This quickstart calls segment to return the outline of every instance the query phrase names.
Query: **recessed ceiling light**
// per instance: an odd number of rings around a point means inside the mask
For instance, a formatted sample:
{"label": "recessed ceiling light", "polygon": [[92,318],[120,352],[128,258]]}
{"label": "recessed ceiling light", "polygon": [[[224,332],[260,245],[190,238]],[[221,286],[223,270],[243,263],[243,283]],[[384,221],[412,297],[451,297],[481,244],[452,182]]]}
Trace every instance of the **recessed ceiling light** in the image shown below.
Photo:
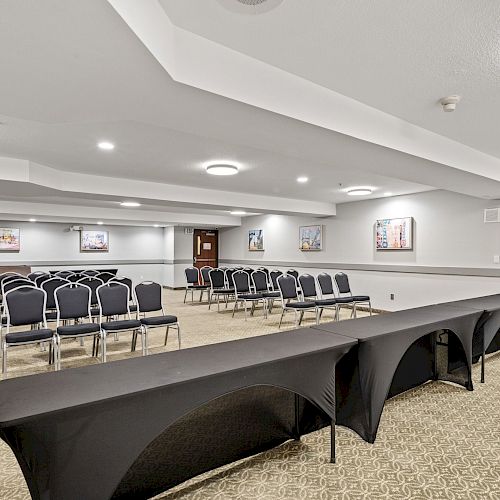
{"label": "recessed ceiling light", "polygon": [[101,221],[97,221],[97,225],[103,225],[103,222]]}
{"label": "recessed ceiling light", "polygon": [[384,197],[388,197],[392,196],[392,192],[385,192],[383,193]]}
{"label": "recessed ceiling light", "polygon": [[298,183],[304,183],[308,182],[309,178],[305,176],[301,176],[296,179]]}
{"label": "recessed ceiling light", "polygon": [[97,145],[99,149],[109,151],[113,150],[115,147],[116,146],[112,143],[108,141],[102,141],[97,144]]}
{"label": "recessed ceiling light", "polygon": [[120,205],[124,207],[137,207],[141,206],[141,204],[137,202],[129,201],[125,201],[120,203]]}
{"label": "recessed ceiling light", "polygon": [[362,196],[369,195],[372,193],[372,189],[368,188],[352,188],[347,190],[346,191],[347,195],[352,196]]}
{"label": "recessed ceiling light", "polygon": [[229,176],[237,174],[239,170],[236,165],[228,164],[212,164],[205,167],[208,174],[222,176]]}
{"label": "recessed ceiling light", "polygon": [[236,210],[238,211],[231,211],[230,214],[233,215],[246,215],[246,212],[244,211],[240,211]]}
{"label": "recessed ceiling light", "polygon": [[159,226],[159,224],[154,224],[154,226],[152,227],[158,228]]}
{"label": "recessed ceiling light", "polygon": [[30,218],[29,221],[32,222],[37,222],[37,219],[33,218]]}

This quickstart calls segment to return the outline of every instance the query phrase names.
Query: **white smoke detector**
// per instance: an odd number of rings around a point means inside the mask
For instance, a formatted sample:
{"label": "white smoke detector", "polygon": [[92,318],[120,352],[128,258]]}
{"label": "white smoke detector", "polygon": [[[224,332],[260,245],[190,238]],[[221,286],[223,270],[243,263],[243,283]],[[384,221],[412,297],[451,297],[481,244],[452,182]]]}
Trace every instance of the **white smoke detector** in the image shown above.
{"label": "white smoke detector", "polygon": [[221,5],[227,9],[235,13],[242,14],[251,14],[249,15],[262,14],[268,12],[276,7],[284,1],[282,0],[218,0]]}
{"label": "white smoke detector", "polygon": [[462,99],[459,95],[450,95],[452,96],[445,97],[440,99],[440,103],[444,112],[451,112],[455,111],[457,103]]}

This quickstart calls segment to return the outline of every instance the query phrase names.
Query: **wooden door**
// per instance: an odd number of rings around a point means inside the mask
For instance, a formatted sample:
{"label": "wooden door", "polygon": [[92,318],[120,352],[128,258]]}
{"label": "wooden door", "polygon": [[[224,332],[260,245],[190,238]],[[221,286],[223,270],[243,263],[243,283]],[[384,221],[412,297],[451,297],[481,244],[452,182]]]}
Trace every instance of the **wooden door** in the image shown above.
{"label": "wooden door", "polygon": [[205,230],[195,229],[193,235],[193,265],[198,268],[204,267],[205,266],[218,267],[218,230]]}

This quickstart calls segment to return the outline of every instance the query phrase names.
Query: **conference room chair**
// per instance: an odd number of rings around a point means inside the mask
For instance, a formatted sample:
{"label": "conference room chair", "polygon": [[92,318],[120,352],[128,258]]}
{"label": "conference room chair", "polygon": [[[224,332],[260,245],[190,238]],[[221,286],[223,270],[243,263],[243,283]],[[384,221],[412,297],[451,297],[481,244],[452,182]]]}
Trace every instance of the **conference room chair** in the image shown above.
{"label": "conference room chair", "polygon": [[92,321],[91,312],[91,300],[92,290],[87,286],[80,283],[66,283],[56,289],[54,293],[57,315],[57,320],[55,333],[57,344],[57,348],[55,352],[55,366],[58,371],[61,366],[61,361],[62,339],[78,339],[82,341],[85,337],[93,337],[94,342],[93,354],[97,343],[97,339],[101,334],[100,325]]}
{"label": "conference room chair", "polygon": [[98,278],[90,276],[82,278],[76,283],[84,285],[90,288],[91,292],[91,315],[93,319],[99,316],[99,312],[97,294],[97,288],[105,283],[102,280]]}
{"label": "conference room chair", "polygon": [[106,283],[116,277],[115,276],[113,273],[112,273],[105,271],[103,272],[99,272],[95,277],[99,278],[100,279],[105,283]]}
{"label": "conference room chair", "polygon": [[337,297],[335,293],[333,281],[332,277],[327,273],[320,273],[317,277],[318,282],[321,294],[321,298],[325,300],[332,299],[336,300],[337,306],[337,315],[336,319],[339,320],[340,314],[340,309],[343,305],[347,307],[351,308],[352,302],[351,297]]}
{"label": "conference room chair", "polygon": [[16,277],[16,279],[10,280],[5,280],[2,284],[1,289],[2,297],[4,296],[6,292],[15,288],[26,285],[28,286],[33,285],[33,282],[29,280],[26,278]]}
{"label": "conference room chair", "polygon": [[0,285],[2,285],[11,281],[22,279],[28,279],[27,277],[17,273],[5,273],[5,274],[0,280]]}
{"label": "conference room chair", "polygon": [[213,268],[210,266],[204,266],[200,268],[201,282],[201,284],[210,286],[209,273]]}
{"label": "conference room chair", "polygon": [[278,278],[283,275],[282,271],[276,269],[271,271],[270,272],[269,274],[270,278],[270,283],[272,286],[272,291],[278,291],[279,293],[279,287],[277,281]]}
{"label": "conference room chair", "polygon": [[[45,291],[37,288],[31,284],[12,289],[6,292],[4,298],[6,319],[7,317],[5,335],[2,334],[2,373],[6,373],[7,369],[7,350],[12,347],[50,342],[49,357],[49,365],[55,360],[57,345],[57,340],[52,330],[47,327],[47,323],[45,315],[47,295]],[[25,330],[11,332],[11,327],[24,327],[31,327]]]}
{"label": "conference room chair", "polygon": [[184,270],[186,281],[184,300],[185,304],[188,292],[191,292],[191,302],[194,302],[194,292],[200,290],[200,295],[199,300],[201,303],[204,291],[208,290],[209,286],[208,284],[202,284],[202,280],[199,269],[195,267],[189,267]]}
{"label": "conference room chair", "polygon": [[233,318],[236,310],[240,304],[243,304],[245,312],[245,322],[247,319],[247,303],[251,303],[251,315],[253,315],[256,304],[262,303],[264,317],[267,317],[267,300],[262,293],[256,293],[251,290],[249,274],[244,270],[242,271],[236,271],[232,276],[235,293],[235,302],[233,308],[232,316]]}
{"label": "conference room chair", "polygon": [[[139,319],[132,319],[129,307],[129,290],[126,285],[119,283],[105,283],[97,288],[97,296],[99,308],[99,322],[101,330],[101,335],[98,343],[101,343],[101,361],[105,363],[107,355],[106,342],[108,333],[118,334],[119,333],[132,332],[132,341],[134,338],[134,333],[140,333],[143,350],[143,354],[145,354],[145,341],[143,337],[143,331],[141,323]],[[124,315],[126,319],[111,319],[108,321],[104,321],[105,318],[119,317]],[[97,353],[99,346],[97,344],[95,353]]]}
{"label": "conference room chair", "polygon": [[271,313],[274,302],[274,300],[280,298],[280,292],[271,290],[268,276],[263,269],[259,269],[251,273],[251,277],[253,286],[253,291],[256,293],[261,293],[267,301],[267,310]]}
{"label": "conference room chair", "polygon": [[220,297],[222,296],[226,305],[226,309],[230,297],[234,296],[234,288],[227,285],[226,280],[226,274],[224,270],[217,268],[209,271],[209,279],[210,283],[208,308],[210,310],[213,299],[215,296],[217,299],[217,308],[220,312]]}
{"label": "conference room chair", "polygon": [[305,312],[314,312],[316,319],[316,324],[318,319],[316,304],[311,301],[305,301],[299,300],[298,292],[297,291],[298,287],[297,280],[291,275],[288,274],[278,277],[277,282],[280,291],[282,311],[279,324],[280,329],[285,314],[291,311],[293,311],[295,315],[295,326],[298,327],[301,323]]}
{"label": "conference room chair", "polygon": [[348,276],[344,272],[340,272],[335,274],[335,280],[339,294],[339,297],[346,296],[350,298],[353,304],[351,316],[355,318],[357,317],[357,305],[364,304],[368,305],[370,317],[372,314],[372,309],[371,304],[370,297],[366,295],[353,295],[350,288]]}
{"label": "conference room chair", "polygon": [[99,273],[99,271],[90,269],[91,270],[85,270],[80,274],[87,276],[94,277],[98,275]]}
{"label": "conference room chair", "polygon": [[336,298],[319,298],[317,290],[315,277],[309,274],[304,274],[299,276],[298,280],[301,291],[301,295],[305,301],[312,301],[316,304],[318,317],[317,318],[317,324],[320,320],[324,309],[330,309],[334,311],[334,318],[338,321],[338,304]]}
{"label": "conference room chair", "polygon": [[297,270],[293,269],[288,269],[285,274],[291,275],[292,276],[297,280],[298,280],[299,274]]}
{"label": "conference room chair", "polygon": [[42,283],[47,280],[52,278],[54,276],[47,273],[48,274],[41,275],[35,278],[34,282],[37,287],[40,288]]}
{"label": "conference room chair", "polygon": [[127,286],[129,290],[129,306],[130,312],[136,312],[137,310],[137,305],[136,305],[133,293],[133,283],[131,279],[127,277],[121,276],[119,277],[115,276],[107,283],[119,283],[123,284]]}
{"label": "conference room chair", "polygon": [[86,276],[86,275],[83,274],[79,272],[75,272],[67,277],[68,281],[73,282],[77,282]]}
{"label": "conference room chair", "polygon": [[[178,319],[175,315],[169,315],[165,312],[162,301],[162,288],[160,284],[150,281],[146,281],[135,286],[135,293],[138,309],[138,314],[144,334],[143,347],[145,354],[148,354],[148,332],[150,329],[164,327],[166,328],[164,346],[168,345],[167,344],[170,327],[176,329],[178,337],[178,348],[181,349],[181,331]],[[134,334],[132,350],[135,350],[137,337],[137,333]],[[162,314],[147,317],[147,313],[158,313]]]}
{"label": "conference room chair", "polygon": [[69,276],[70,277],[75,274],[73,271],[66,270],[62,270],[55,273],[54,272],[54,277],[58,277],[67,280],[69,280]]}
{"label": "conference room chair", "polygon": [[37,271],[28,274],[27,277],[30,281],[35,282],[36,278],[49,274],[43,271]]}
{"label": "conference room chair", "polygon": [[54,293],[57,288],[66,284],[71,283],[67,280],[57,275],[41,283],[40,288],[46,292],[46,321],[57,321],[57,315],[55,297]]}

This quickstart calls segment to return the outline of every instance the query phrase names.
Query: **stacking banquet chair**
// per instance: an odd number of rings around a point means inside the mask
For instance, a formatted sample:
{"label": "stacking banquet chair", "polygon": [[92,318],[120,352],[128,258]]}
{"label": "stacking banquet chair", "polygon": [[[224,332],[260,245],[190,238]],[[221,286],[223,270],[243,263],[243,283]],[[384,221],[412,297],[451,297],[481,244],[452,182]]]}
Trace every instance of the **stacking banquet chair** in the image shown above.
{"label": "stacking banquet chair", "polygon": [[49,274],[44,274],[37,277],[36,277],[34,281],[37,287],[40,288],[42,283],[52,278],[53,276]]}
{"label": "stacking banquet chair", "polygon": [[292,276],[297,280],[298,280],[299,274],[297,270],[293,269],[288,269],[285,274],[291,275]]}
{"label": "stacking banquet chair", "polygon": [[68,281],[72,282],[76,282],[85,277],[86,276],[81,273],[77,272],[72,273],[74,274],[68,276]]}
{"label": "stacking banquet chair", "polygon": [[274,291],[270,290],[270,285],[268,280],[268,276],[264,269],[259,269],[251,273],[253,274],[251,276],[253,287],[253,291],[256,293],[260,293],[267,301],[267,308],[270,313],[272,310],[273,304],[275,299],[279,299],[281,296],[279,291]]}
{"label": "stacking banquet chair", "polygon": [[[41,343],[50,341],[49,358],[49,365],[56,358],[57,342],[52,330],[48,328],[45,316],[46,292],[35,287],[31,284],[12,289],[6,292],[4,298],[6,319],[6,333],[2,337],[2,350],[3,354],[2,367],[2,372],[5,373],[7,369],[7,348],[16,346]],[[30,326],[32,329],[13,332],[10,331],[11,327],[18,327],[20,326]]]}
{"label": "stacking banquet chair", "polygon": [[276,270],[272,270],[269,274],[270,279],[270,283],[272,287],[272,291],[278,291],[279,293],[279,289],[277,281],[278,278],[284,274],[280,271],[275,269]]}
{"label": "stacking banquet chair", "polygon": [[94,340],[94,353],[98,338],[101,334],[99,323],[92,322],[91,311],[90,313],[92,292],[89,287],[80,283],[66,283],[55,290],[54,294],[57,312],[57,322],[56,331],[57,349],[55,359],[56,370],[60,370],[62,340],[70,338],[83,340],[83,337],[92,336]]}
{"label": "stacking banquet chair", "polygon": [[30,281],[35,282],[36,278],[49,274],[43,271],[35,271],[37,272],[33,272],[27,275],[27,277]]}
{"label": "stacking banquet chair", "polygon": [[91,317],[95,318],[99,317],[99,312],[97,294],[97,288],[105,283],[98,278],[93,277],[89,276],[80,279],[77,283],[84,285],[90,288],[91,292]]}
{"label": "stacking banquet chair", "polygon": [[95,276],[100,279],[105,283],[106,283],[116,277],[115,276],[113,273],[112,273],[104,271],[105,272],[100,272],[96,275]]}
{"label": "stacking banquet chair", "polygon": [[281,297],[282,311],[279,324],[280,329],[285,312],[293,311],[295,314],[295,325],[299,326],[301,323],[305,312],[313,312],[316,318],[316,322],[318,321],[317,310],[315,302],[311,301],[300,301],[297,292],[297,280],[291,275],[287,274],[279,277],[277,281]]}
{"label": "stacking banquet chair", "polygon": [[211,306],[212,300],[215,297],[217,297],[217,307],[220,312],[220,297],[222,296],[226,304],[226,309],[229,297],[234,296],[234,288],[228,286],[226,282],[226,274],[224,270],[218,269],[212,269],[209,273],[210,286],[209,293],[209,311]]}
{"label": "stacking banquet chair", "polygon": [[58,277],[64,279],[69,280],[69,277],[76,273],[72,272],[74,271],[66,271],[62,270],[64,271],[59,271],[54,274],[55,277]]}
{"label": "stacking banquet chair", "polygon": [[[333,280],[331,276],[327,273],[320,273],[317,277],[317,279],[321,293],[321,297],[324,301],[329,299],[334,300],[337,304],[336,319],[339,320],[340,310],[341,307],[344,306],[351,308],[352,302],[351,297],[337,297],[334,290]],[[321,313],[320,316],[321,319]]]}
{"label": "stacking banquet chair", "polygon": [[211,266],[204,266],[200,268],[201,282],[201,284],[210,286],[209,272],[213,269]]}
{"label": "stacking banquet chair", "polygon": [[247,319],[247,302],[251,302],[251,314],[253,315],[256,303],[262,302],[264,317],[267,317],[267,300],[262,293],[253,293],[250,286],[250,278],[247,272],[243,270],[244,271],[236,271],[232,276],[235,293],[235,302],[233,308],[232,317],[234,317],[235,312],[239,304],[243,303],[245,314],[245,322]]}
{"label": "stacking banquet chair", "polygon": [[127,277],[122,276],[120,277],[114,277],[107,283],[119,283],[123,284],[128,287],[129,291],[129,306],[130,312],[134,312],[134,314],[137,310],[137,306],[135,303],[133,292],[133,284],[131,279]]}
{"label": "stacking banquet chair", "polygon": [[204,291],[208,290],[209,286],[208,284],[202,284],[201,282],[199,269],[195,267],[190,267],[185,269],[186,284],[184,300],[185,304],[187,296],[189,290],[191,293],[191,302],[195,301],[194,300],[194,291],[200,290],[200,295],[199,300],[201,303]]}
{"label": "stacking banquet chair", "polygon": [[[99,307],[99,322],[101,330],[100,342],[101,344],[101,361],[106,362],[106,340],[108,333],[118,334],[124,332],[130,332],[133,334],[132,339],[132,346],[134,338],[137,333],[141,333],[142,352],[145,356],[145,342],[141,322],[137,319],[132,319],[129,307],[129,290],[126,285],[119,283],[105,283],[97,288],[97,296]],[[127,319],[113,319],[111,318],[123,316]],[[109,321],[103,319],[108,317]],[[96,353],[99,346],[96,346]]]}
{"label": "stacking banquet chair", "polygon": [[348,277],[345,273],[342,272],[335,274],[335,280],[339,294],[339,297],[346,297],[350,299],[352,304],[352,311],[351,316],[355,318],[357,317],[357,306],[360,304],[367,304],[369,309],[370,317],[372,314],[372,309],[371,304],[370,297],[366,295],[352,295],[349,283]]}
{"label": "stacking banquet chair", "polygon": [[333,297],[329,298],[319,298],[316,287],[316,282],[314,276],[307,274],[302,274],[298,279],[302,297],[306,301],[312,300],[316,304],[318,316],[317,319],[317,323],[319,323],[324,309],[332,309],[334,312],[334,316],[335,320],[338,320],[338,306],[337,299]]}
{"label": "stacking banquet chair", "polygon": [[55,276],[41,283],[40,288],[45,291],[47,295],[46,302],[46,321],[57,321],[57,315],[55,297],[54,293],[57,288],[66,284],[70,283],[69,280],[58,277],[60,276]]}
{"label": "stacking banquet chair", "polygon": [[[149,281],[136,285],[135,289],[135,293],[138,309],[138,314],[144,334],[143,351],[148,355],[148,331],[153,328],[165,327],[166,329],[164,344],[166,347],[168,339],[169,329],[173,328],[177,330],[178,340],[178,348],[181,349],[181,330],[176,316],[172,315],[167,315],[164,310],[162,302],[162,288],[160,284]],[[135,331],[133,339],[132,350],[135,350],[137,335]],[[160,312],[161,314],[153,316],[147,316],[146,313],[154,313]]]}
{"label": "stacking banquet chair", "polygon": [[90,276],[93,277],[98,275],[99,273],[99,271],[95,270],[83,270],[81,274],[86,276]]}

